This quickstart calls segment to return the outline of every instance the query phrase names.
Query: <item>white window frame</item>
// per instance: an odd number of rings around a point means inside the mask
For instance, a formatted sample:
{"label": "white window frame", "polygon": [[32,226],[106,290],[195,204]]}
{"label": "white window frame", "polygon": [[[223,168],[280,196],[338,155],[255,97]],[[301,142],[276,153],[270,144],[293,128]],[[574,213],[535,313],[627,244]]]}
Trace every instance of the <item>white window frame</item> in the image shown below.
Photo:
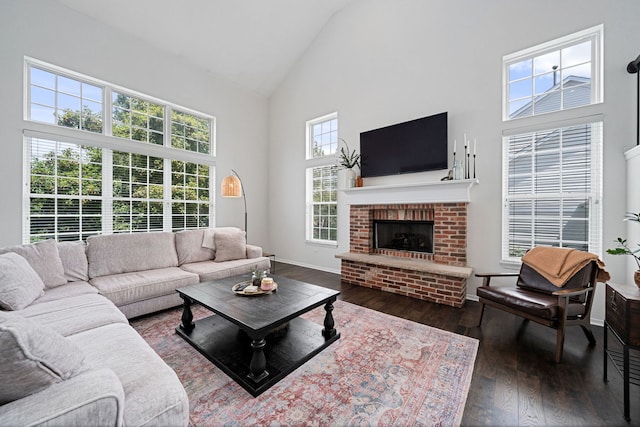
{"label": "white window frame", "polygon": [[[337,220],[337,199],[330,204],[335,205],[336,217],[336,239],[320,239],[314,238],[314,222],[313,179],[313,169],[320,167],[336,167],[335,172],[336,192],[337,190],[337,166],[335,153],[326,154],[321,156],[314,156],[313,143],[313,126],[327,121],[336,120],[339,130],[338,113],[334,112],[308,121],[306,123],[306,139],[305,137],[306,151],[305,180],[306,186],[305,197],[306,201],[305,218],[305,241],[312,244],[327,245],[337,247],[337,233],[338,227]],[[336,151],[339,140],[337,138],[337,129],[336,132]]]}
{"label": "white window frame", "polygon": [[[503,56],[503,96],[502,100],[503,114],[503,186],[502,239],[501,260],[502,264],[518,266],[521,262],[520,258],[509,255],[509,214],[508,210],[509,184],[508,144],[509,138],[518,135],[563,128],[582,124],[599,123],[599,135],[591,135],[591,149],[590,194],[584,196],[589,199],[589,251],[602,256],[602,152],[604,120],[603,107],[604,94],[603,87],[603,25],[599,25],[508,55]],[[592,39],[591,75],[591,104],[517,118],[509,118],[509,66],[514,63],[583,42],[588,39]],[[531,198],[536,199],[536,193],[532,193]]]}
{"label": "white window frame", "polygon": [[[31,138],[36,138],[97,147],[103,150],[102,177],[103,181],[102,208],[103,221],[101,234],[113,234],[112,151],[121,151],[130,153],[163,158],[165,166],[163,188],[163,231],[172,231],[172,203],[185,200],[172,200],[171,183],[171,159],[209,166],[209,193],[208,208],[209,226],[215,226],[215,213],[214,204],[216,196],[215,185],[216,122],[215,117],[178,105],[72,71],[25,56],[24,65],[24,100],[23,104],[24,130],[24,147],[23,200],[23,243],[31,242],[29,219],[30,219],[30,155],[29,146]],[[97,86],[103,87],[103,118],[102,133],[93,132],[30,120],[30,66]],[[111,136],[112,112],[112,95],[113,91],[125,94],[164,106],[164,137],[163,146]],[[177,149],[171,146],[171,114],[173,109],[210,121],[210,153],[198,153],[193,151]]]}

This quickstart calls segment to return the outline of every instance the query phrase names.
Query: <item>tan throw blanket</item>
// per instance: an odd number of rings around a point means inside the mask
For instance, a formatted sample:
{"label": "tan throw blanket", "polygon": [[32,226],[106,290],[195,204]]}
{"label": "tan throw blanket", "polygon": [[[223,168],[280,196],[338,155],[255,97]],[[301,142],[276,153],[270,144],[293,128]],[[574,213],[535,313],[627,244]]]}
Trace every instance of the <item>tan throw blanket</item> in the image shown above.
{"label": "tan throw blanket", "polygon": [[596,261],[598,268],[598,273],[597,280],[604,283],[610,279],[610,275],[605,269],[605,265],[596,254],[569,248],[545,247],[540,246],[532,248],[522,258],[522,262],[528,265],[534,269],[557,287],[562,287],[574,275],[591,261]]}

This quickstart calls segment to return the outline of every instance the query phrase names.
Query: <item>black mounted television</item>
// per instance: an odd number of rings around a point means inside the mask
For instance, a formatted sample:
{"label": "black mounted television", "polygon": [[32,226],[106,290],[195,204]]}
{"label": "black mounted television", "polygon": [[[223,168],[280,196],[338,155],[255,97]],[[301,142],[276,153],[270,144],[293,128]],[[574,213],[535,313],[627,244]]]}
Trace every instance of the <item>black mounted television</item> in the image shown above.
{"label": "black mounted television", "polygon": [[361,177],[372,177],[448,169],[448,127],[447,112],[446,112],[360,133],[361,171]]}

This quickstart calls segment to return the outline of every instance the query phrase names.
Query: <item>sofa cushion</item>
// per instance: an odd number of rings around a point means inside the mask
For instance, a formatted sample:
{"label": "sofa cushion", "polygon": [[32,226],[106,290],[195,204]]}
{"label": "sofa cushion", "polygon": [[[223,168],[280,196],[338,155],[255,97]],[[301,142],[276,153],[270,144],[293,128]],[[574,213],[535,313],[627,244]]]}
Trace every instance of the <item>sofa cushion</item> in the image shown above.
{"label": "sofa cushion", "polygon": [[26,307],[39,297],[44,294],[44,283],[38,275],[24,258],[15,253],[7,253],[0,255],[0,308],[7,310],[18,310]]}
{"label": "sofa cushion", "polygon": [[83,367],[84,354],[79,347],[66,339],[47,326],[11,313],[0,313],[0,375],[0,405],[37,392],[51,385],[68,379],[79,373]]}
{"label": "sofa cushion", "polygon": [[64,269],[58,251],[58,247],[56,241],[52,240],[46,240],[38,243],[14,246],[0,249],[0,254],[10,252],[16,253],[26,259],[42,280],[47,288],[51,288],[65,284],[67,281],[64,275]]}
{"label": "sofa cushion", "polygon": [[245,232],[240,230],[216,230],[214,236],[216,248],[215,262],[221,262],[247,258],[246,253],[246,247]]}
{"label": "sofa cushion", "polygon": [[[243,259],[227,261],[223,263],[211,261],[207,261],[195,263],[185,264],[180,267],[185,270],[199,275],[201,282],[215,280],[241,274],[249,273],[253,270],[267,270],[270,266],[270,262],[268,258],[264,257],[249,259]],[[248,280],[251,275],[247,275]]]}
{"label": "sofa cushion", "polygon": [[58,251],[63,267],[64,274],[66,281],[70,282],[81,281],[88,281],[88,263],[85,252],[86,246],[84,242],[76,241],[72,242],[58,242]]}
{"label": "sofa cushion", "polygon": [[174,233],[168,232],[150,232],[152,233],[120,234],[90,236],[87,240],[87,248],[86,252],[89,265],[89,277],[93,278],[115,274],[150,270],[169,267],[178,267],[178,261]]}
{"label": "sofa cushion", "polygon": [[204,229],[196,229],[194,230],[186,230],[180,231],[175,234],[175,242],[179,265],[195,262],[210,260],[214,258],[215,251],[207,247],[203,247]]}
{"label": "sofa cushion", "polygon": [[190,273],[177,267],[159,269],[119,274],[107,276],[98,277],[91,279],[91,283],[99,290],[99,292],[110,300],[117,306],[156,297],[175,293],[176,288],[198,283],[199,279],[197,274]]}
{"label": "sofa cushion", "polygon": [[133,328],[124,324],[112,324],[80,333],[67,338],[82,348],[86,356],[86,364],[96,368],[108,368],[115,372],[122,384],[125,393],[124,426],[188,426],[189,408],[186,392],[174,371],[165,363]]}
{"label": "sofa cushion", "polygon": [[75,282],[70,282],[65,285],[59,287],[47,289],[44,290],[44,295],[35,300],[31,305],[36,305],[45,302],[56,300],[84,295],[98,294],[98,290],[88,282],[82,281],[77,281]]}
{"label": "sofa cushion", "polygon": [[90,329],[114,323],[128,323],[126,317],[113,303],[103,296],[96,294],[83,294],[77,296],[64,298],[40,303],[36,303],[14,313],[48,326],[63,336],[69,336]]}

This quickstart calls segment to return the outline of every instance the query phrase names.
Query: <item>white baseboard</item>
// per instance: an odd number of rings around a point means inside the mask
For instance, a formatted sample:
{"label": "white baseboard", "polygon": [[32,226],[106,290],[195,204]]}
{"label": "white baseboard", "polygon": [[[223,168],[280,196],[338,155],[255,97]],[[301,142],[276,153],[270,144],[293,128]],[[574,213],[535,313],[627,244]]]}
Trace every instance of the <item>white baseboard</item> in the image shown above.
{"label": "white baseboard", "polygon": [[[313,269],[321,271],[323,271],[340,275],[341,273],[340,269],[333,269],[319,266],[310,264],[303,263],[296,261],[279,258],[277,258],[276,261],[301,267]],[[277,268],[276,270],[276,275],[277,273]]]}

